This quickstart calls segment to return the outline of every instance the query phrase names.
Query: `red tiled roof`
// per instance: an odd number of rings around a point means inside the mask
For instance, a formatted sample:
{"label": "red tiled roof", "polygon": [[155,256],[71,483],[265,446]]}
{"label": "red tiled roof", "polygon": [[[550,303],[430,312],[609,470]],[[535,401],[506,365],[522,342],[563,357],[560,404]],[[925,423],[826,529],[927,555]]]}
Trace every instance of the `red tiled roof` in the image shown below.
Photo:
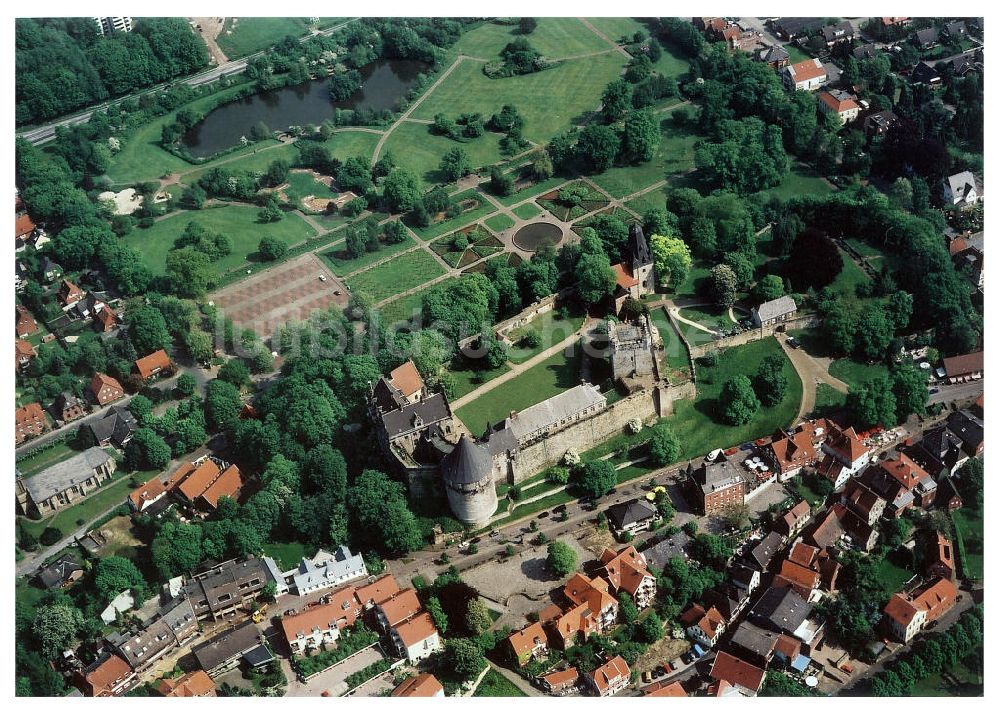
{"label": "red tiled roof", "polygon": [[894,594],[890,599],[883,612],[891,619],[904,628],[909,625],[920,610],[910,601],[900,594]]}
{"label": "red tiled roof", "polygon": [[16,216],[15,222],[15,238],[19,238],[32,232],[36,229],[36,225],[27,213]]}
{"label": "red tiled roof", "polygon": [[631,271],[623,264],[619,263],[612,266],[618,287],[627,290],[640,284],[639,280],[631,274]]}
{"label": "red tiled roof", "polygon": [[554,690],[566,683],[575,683],[579,677],[579,673],[576,668],[572,667],[551,673],[542,677],[550,686]]}
{"label": "red tiled roof", "polygon": [[694,604],[680,616],[681,623],[686,627],[697,625],[710,639],[715,637],[718,628],[726,621],[720,612],[712,605],[707,611],[699,604]]}
{"label": "red tiled roof", "polygon": [[402,622],[415,615],[422,609],[415,589],[407,588],[396,593],[378,604],[390,627]]}
{"label": "red tiled roof", "polygon": [[158,497],[166,491],[165,484],[157,477],[154,478],[134,490],[130,494],[129,499],[136,509],[141,511],[145,505]]}
{"label": "red tiled roof", "polygon": [[789,561],[807,568],[811,566],[818,555],[820,550],[817,547],[806,544],[803,542],[797,542],[791,550],[788,559]]}
{"label": "red tiled roof", "polygon": [[394,386],[408,398],[420,392],[424,387],[424,383],[412,360],[407,360],[406,362],[390,372],[390,380]]}
{"label": "red tiled roof", "polygon": [[351,626],[355,623],[360,606],[357,600],[355,588],[349,587],[337,591],[329,595],[327,603],[309,608],[299,613],[282,617],[280,622],[282,631],[289,645],[301,635],[305,636],[317,630],[322,631],[327,630],[334,626],[344,628]]}
{"label": "red tiled roof", "polygon": [[38,421],[45,423],[45,413],[40,403],[34,402],[15,409],[15,422],[18,427],[22,427]]}
{"label": "red tiled roof", "polygon": [[938,618],[955,604],[958,593],[956,586],[949,580],[945,578],[939,578],[930,585],[912,597],[913,603],[919,608],[927,611],[927,620],[930,621]]}
{"label": "red tiled roof", "polygon": [[359,601],[362,605],[378,603],[401,590],[398,584],[392,574],[386,574],[371,583],[357,588],[357,596]]}
{"label": "red tiled roof", "polygon": [[563,590],[564,595],[575,605],[580,605],[586,603],[595,614],[603,611],[617,600],[608,593],[608,583],[601,578],[588,579],[584,574],[578,572],[568,581]]}
{"label": "red tiled roof", "polygon": [[206,459],[200,464],[196,466],[176,487],[186,499],[193,502],[198,496],[202,495],[212,482],[218,477],[221,472],[220,466],[210,459]]}
{"label": "red tiled roof", "polygon": [[775,652],[781,653],[790,661],[800,654],[802,644],[800,640],[786,634],[780,634],[775,643]]}
{"label": "red tiled roof", "polygon": [[790,71],[792,77],[795,82],[801,82],[825,76],[826,72],[821,63],[815,59],[809,59],[788,66],[786,69]]}
{"label": "red tiled roof", "polygon": [[391,697],[432,697],[443,691],[443,687],[433,674],[424,672],[414,677],[410,677],[405,680],[391,692]]}
{"label": "red tiled roof", "polygon": [[820,575],[816,572],[810,569],[788,560],[786,560],[781,564],[780,576],[789,582],[803,597],[807,599],[812,590],[818,587],[820,579]]}
{"label": "red tiled roof", "polygon": [[765,671],[723,651],[718,653],[709,676],[718,680],[723,680],[755,692],[759,691],[765,676]]}
{"label": "red tiled roof", "polygon": [[104,332],[111,330],[117,323],[117,317],[113,311],[105,305],[97,313],[95,317],[101,324]]}
{"label": "red tiled roof", "polygon": [[163,695],[167,697],[198,697],[215,695],[215,683],[204,670],[198,670],[191,673],[187,673],[175,680],[168,678],[163,679],[157,689]]}
{"label": "red tiled roof", "polygon": [[167,368],[170,363],[169,357],[165,351],[161,349],[135,361],[136,368],[142,378],[147,379],[153,376],[160,370]]}
{"label": "red tiled roof", "polygon": [[90,388],[99,405],[103,406],[120,398],[124,395],[124,391],[121,385],[118,381],[111,377],[99,372],[92,377]]}
{"label": "red tiled roof", "polygon": [[838,114],[846,111],[860,109],[854,99],[849,97],[842,99],[838,99],[829,92],[824,91],[819,94],[819,98],[825,105]]}
{"label": "red tiled roof", "polygon": [[617,590],[623,590],[633,596],[647,577],[651,579],[652,575],[646,567],[645,558],[630,544],[617,553],[610,549],[606,549],[601,557],[608,582]]}
{"label": "red tiled roof", "polygon": [[879,465],[883,471],[894,479],[910,492],[923,480],[929,477],[928,473],[905,454],[900,452],[897,457],[884,460]]}
{"label": "red tiled roof", "polygon": [[65,305],[75,303],[83,299],[86,293],[75,284],[67,279],[63,279],[57,293],[59,300]]}
{"label": "red tiled roof", "polygon": [[515,655],[519,657],[525,654],[532,652],[536,646],[536,642],[547,643],[547,637],[541,624],[536,622],[510,634],[508,641]]}
{"label": "red tiled roof", "polygon": [[28,335],[37,331],[37,324],[30,312],[24,306],[18,305],[16,308],[17,313],[16,324],[16,332],[17,336]]}
{"label": "red tiled roof", "polygon": [[983,371],[984,367],[984,352],[977,352],[943,359],[943,364],[946,374],[950,377],[956,377]]}
{"label": "red tiled roof", "polygon": [[35,357],[35,351],[31,343],[25,340],[19,338],[15,340],[15,351],[16,359],[19,364],[22,359],[29,359]]}
{"label": "red tiled roof", "polygon": [[859,439],[853,427],[844,429],[830,420],[826,420],[828,431],[827,446],[841,454],[848,457],[852,463],[870,451]]}
{"label": "red tiled roof", "polygon": [[84,679],[93,696],[110,695],[113,687],[124,679],[132,671],[127,662],[118,656],[113,654],[106,660],[93,670],[85,675]]}
{"label": "red tiled roof", "polygon": [[669,684],[657,683],[643,691],[646,696],[665,697],[687,697],[687,693],[679,681],[675,681]]}
{"label": "red tiled roof", "polygon": [[402,623],[395,627],[395,631],[404,645],[410,647],[427,639],[437,632],[437,630],[429,613],[423,612]]}
{"label": "red tiled roof", "polygon": [[616,656],[591,672],[591,676],[600,692],[606,692],[611,686],[612,681],[621,678],[629,679],[631,672],[627,663],[621,656]]}
{"label": "red tiled roof", "polygon": [[229,465],[209,486],[200,496],[214,511],[218,506],[218,500],[224,496],[227,496],[235,499],[243,485],[242,477],[238,468],[234,465]]}

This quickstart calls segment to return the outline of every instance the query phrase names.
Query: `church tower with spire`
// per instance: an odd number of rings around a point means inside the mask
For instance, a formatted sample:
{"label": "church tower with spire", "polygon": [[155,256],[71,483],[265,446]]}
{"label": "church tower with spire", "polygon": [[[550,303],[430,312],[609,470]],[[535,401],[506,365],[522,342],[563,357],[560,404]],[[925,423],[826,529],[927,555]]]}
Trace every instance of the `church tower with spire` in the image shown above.
{"label": "church tower with spire", "polygon": [[642,227],[638,225],[632,225],[629,229],[629,237],[627,247],[628,255],[626,259],[629,263],[632,275],[639,283],[639,291],[640,297],[655,292],[655,274],[654,263],[651,251],[644,235]]}

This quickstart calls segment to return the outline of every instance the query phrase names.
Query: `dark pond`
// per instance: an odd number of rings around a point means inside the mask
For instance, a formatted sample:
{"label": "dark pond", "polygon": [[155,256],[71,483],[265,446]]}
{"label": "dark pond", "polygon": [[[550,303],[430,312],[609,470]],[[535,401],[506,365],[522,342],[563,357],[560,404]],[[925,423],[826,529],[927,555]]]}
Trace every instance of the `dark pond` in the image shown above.
{"label": "dark pond", "polygon": [[519,229],[513,236],[513,241],[516,246],[526,251],[536,251],[546,244],[554,246],[562,240],[563,232],[559,226],[548,222],[541,221],[528,224]]}
{"label": "dark pond", "polygon": [[331,116],[335,108],[393,109],[415,83],[419,74],[427,69],[427,64],[414,60],[379,60],[360,69],[363,80],[363,86],[347,100],[335,103],[329,98],[327,78],[319,79],[258,94],[222,105],[211,112],[183,137],[183,143],[195,158],[208,157],[238,144],[255,123],[262,121],[272,130],[283,130],[294,125],[319,124]]}

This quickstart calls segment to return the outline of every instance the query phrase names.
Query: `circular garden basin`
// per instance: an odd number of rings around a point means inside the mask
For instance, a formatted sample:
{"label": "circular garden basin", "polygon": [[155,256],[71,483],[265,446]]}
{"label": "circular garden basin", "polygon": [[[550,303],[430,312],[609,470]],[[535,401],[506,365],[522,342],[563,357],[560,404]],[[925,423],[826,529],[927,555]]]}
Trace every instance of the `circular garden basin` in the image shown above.
{"label": "circular garden basin", "polygon": [[539,250],[544,245],[555,246],[563,239],[563,229],[554,223],[539,221],[525,225],[516,232],[513,237],[513,243],[522,250],[532,252]]}

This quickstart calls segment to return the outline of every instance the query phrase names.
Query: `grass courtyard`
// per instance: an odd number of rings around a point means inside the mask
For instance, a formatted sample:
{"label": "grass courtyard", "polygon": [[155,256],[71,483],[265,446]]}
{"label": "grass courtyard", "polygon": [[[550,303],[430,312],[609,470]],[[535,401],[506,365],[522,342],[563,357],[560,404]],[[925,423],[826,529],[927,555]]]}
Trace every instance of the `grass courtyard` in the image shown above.
{"label": "grass courtyard", "polygon": [[264,554],[275,559],[281,569],[286,571],[296,568],[304,557],[311,557],[313,554],[306,545],[299,542],[268,542],[263,545]]}
{"label": "grass courtyard", "polygon": [[579,384],[579,367],[581,347],[575,344],[525,371],[484,394],[456,411],[457,416],[474,432],[484,429],[486,425],[500,421],[512,411],[522,410]]}
{"label": "grass courtyard", "polygon": [[421,285],[444,274],[445,270],[431,254],[421,250],[397,257],[352,277],[348,286],[351,293],[366,293],[373,301],[378,302]]}
{"label": "grass courtyard", "polygon": [[825,196],[834,192],[834,187],[810,168],[799,164],[793,164],[783,180],[778,186],[759,192],[767,197],[779,198],[784,201],[789,200],[798,196],[807,195]]}
{"label": "grass courtyard", "polygon": [[264,224],[257,221],[259,208],[239,205],[227,205],[180,213],[157,221],[152,227],[135,229],[124,240],[139,253],[150,270],[156,275],[162,275],[165,271],[166,254],[174,248],[174,242],[184,231],[189,222],[196,221],[209,231],[222,233],[232,241],[233,249],[230,254],[212,263],[220,275],[246,263],[256,252],[260,239],[266,236],[272,236],[290,246],[316,236],[316,230],[300,217],[287,212],[280,221]]}

